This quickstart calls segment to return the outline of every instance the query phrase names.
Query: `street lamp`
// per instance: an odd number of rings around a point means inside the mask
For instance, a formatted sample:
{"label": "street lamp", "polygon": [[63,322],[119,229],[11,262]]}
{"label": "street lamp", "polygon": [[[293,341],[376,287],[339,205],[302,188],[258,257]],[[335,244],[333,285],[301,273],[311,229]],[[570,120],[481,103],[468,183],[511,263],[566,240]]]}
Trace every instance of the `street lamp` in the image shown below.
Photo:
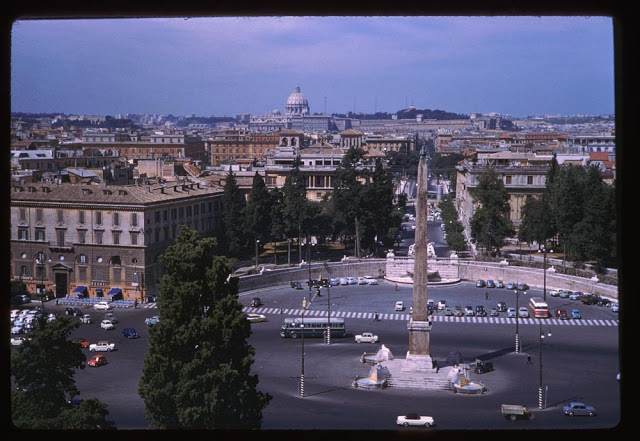
{"label": "street lamp", "polygon": [[260,241],[261,240],[256,239],[255,244],[255,268],[257,271],[258,267],[258,248]]}
{"label": "street lamp", "polygon": [[[546,303],[546,283],[547,257],[547,253],[546,246],[544,245],[542,246],[543,258],[543,299]],[[553,252],[553,250],[549,250],[549,252]],[[538,250],[539,253],[542,250]]]}
{"label": "street lamp", "polygon": [[[542,330],[542,324],[540,324],[539,335],[539,377],[538,400],[538,406],[540,410],[544,409],[543,400],[543,393],[542,372],[542,368],[543,342],[546,334]],[[547,337],[551,337],[552,335],[550,331],[547,331]]]}
{"label": "street lamp", "polygon": [[[516,321],[515,342],[515,351],[516,353],[520,353],[520,348],[519,327],[519,291],[518,285],[516,285],[516,289],[514,291],[516,294]],[[523,294],[526,294],[526,291],[524,291]]]}
{"label": "street lamp", "polygon": [[[44,313],[44,303],[45,285],[44,281],[46,269],[46,263],[43,252],[42,254],[41,252],[39,258],[36,258],[36,264],[39,265],[40,270],[41,282],[41,286],[39,294],[41,302],[41,308]],[[50,264],[51,259],[47,260]]]}
{"label": "street lamp", "polygon": [[330,344],[331,321],[330,298],[330,289],[331,287],[330,282],[327,286],[328,300],[327,306],[328,314],[327,335],[327,339],[326,344]]}
{"label": "street lamp", "polygon": [[305,331],[304,328],[304,315],[307,305],[306,299],[303,298],[302,308],[301,325],[300,324],[301,330],[301,369],[300,384],[300,388],[299,392],[301,397],[304,398],[304,369],[305,365],[304,360],[305,355],[304,338]]}

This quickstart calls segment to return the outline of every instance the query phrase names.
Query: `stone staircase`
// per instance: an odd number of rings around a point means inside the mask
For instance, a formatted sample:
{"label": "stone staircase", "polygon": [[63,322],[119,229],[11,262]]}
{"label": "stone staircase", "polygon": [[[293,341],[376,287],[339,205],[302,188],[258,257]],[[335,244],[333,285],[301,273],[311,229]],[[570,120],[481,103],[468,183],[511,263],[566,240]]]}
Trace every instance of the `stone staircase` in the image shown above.
{"label": "stone staircase", "polygon": [[450,389],[448,377],[448,373],[451,368],[447,367],[440,369],[438,373],[433,369],[422,371],[410,371],[402,370],[402,359],[395,359],[384,362],[390,375],[386,376],[387,383],[387,387],[391,388],[406,389],[446,390]]}

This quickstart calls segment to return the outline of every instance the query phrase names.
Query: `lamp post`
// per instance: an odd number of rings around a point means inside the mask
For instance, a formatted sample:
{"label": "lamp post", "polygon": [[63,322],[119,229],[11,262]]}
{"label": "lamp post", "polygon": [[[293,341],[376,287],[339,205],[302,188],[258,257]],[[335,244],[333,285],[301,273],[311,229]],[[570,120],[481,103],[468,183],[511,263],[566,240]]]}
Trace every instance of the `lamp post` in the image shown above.
{"label": "lamp post", "polygon": [[[41,252],[39,258],[36,258],[36,264],[39,265],[40,270],[41,282],[41,286],[40,290],[39,295],[41,302],[41,308],[44,313],[44,303],[45,285],[44,281],[46,269],[46,263],[43,252],[42,254]],[[50,263],[51,261],[49,258],[48,262]]]}
{"label": "lamp post", "polygon": [[[547,262],[547,253],[546,246],[544,245],[542,246],[543,258],[543,299],[546,303],[546,282]],[[549,252],[553,252],[553,250],[549,250]],[[538,250],[539,253],[542,250]]]}
{"label": "lamp post", "polygon": [[[543,342],[546,334],[542,330],[542,326],[540,323],[539,336],[539,377],[538,400],[538,406],[540,410],[544,409],[543,398],[542,370]],[[552,335],[550,331],[547,331],[547,336],[551,337]]]}
{"label": "lamp post", "polygon": [[330,344],[331,321],[330,298],[330,291],[331,287],[330,282],[327,286],[328,297],[327,308],[328,314],[327,335],[326,344]]}
{"label": "lamp post", "polygon": [[255,244],[255,268],[257,271],[258,267],[258,249],[260,241],[261,240],[256,239]]}
{"label": "lamp post", "polygon": [[302,308],[301,325],[301,367],[300,384],[300,388],[299,392],[301,397],[304,398],[304,369],[305,365],[304,360],[305,355],[304,338],[305,331],[304,330],[304,314],[306,309],[307,303],[305,298],[303,298]]}
{"label": "lamp post", "polygon": [[519,291],[517,285],[515,290],[514,290],[516,294],[516,320],[515,341],[515,351],[516,353],[520,353],[519,329]]}

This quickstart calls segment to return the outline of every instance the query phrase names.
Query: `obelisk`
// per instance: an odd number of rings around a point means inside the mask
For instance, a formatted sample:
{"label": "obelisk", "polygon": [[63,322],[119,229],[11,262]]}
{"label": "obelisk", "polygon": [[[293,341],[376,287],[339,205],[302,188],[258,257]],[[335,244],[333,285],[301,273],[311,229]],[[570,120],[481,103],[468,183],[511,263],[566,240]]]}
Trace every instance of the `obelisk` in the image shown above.
{"label": "obelisk", "polygon": [[421,370],[432,369],[432,361],[429,351],[430,336],[431,326],[428,319],[428,312],[427,303],[428,299],[427,290],[427,243],[428,187],[426,153],[423,146],[420,156],[418,168],[417,196],[416,205],[416,226],[415,231],[413,289],[413,310],[411,318],[408,324],[409,338],[409,350],[402,370]]}

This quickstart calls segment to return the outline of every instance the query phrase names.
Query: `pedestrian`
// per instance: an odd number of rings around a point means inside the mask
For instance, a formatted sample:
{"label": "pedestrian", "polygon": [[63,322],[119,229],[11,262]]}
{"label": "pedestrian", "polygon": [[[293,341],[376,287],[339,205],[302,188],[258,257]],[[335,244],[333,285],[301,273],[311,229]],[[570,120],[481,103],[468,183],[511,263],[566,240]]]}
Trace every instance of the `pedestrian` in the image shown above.
{"label": "pedestrian", "polygon": [[398,291],[398,285],[399,284],[395,283],[395,291]]}
{"label": "pedestrian", "polygon": [[284,308],[280,307],[279,313],[282,314],[283,310],[283,309]]}
{"label": "pedestrian", "polygon": [[436,370],[436,373],[440,372],[439,371],[439,366],[437,360],[434,360],[433,362],[433,366]]}
{"label": "pedestrian", "polygon": [[137,309],[138,303],[137,299],[135,300],[134,301],[134,309]]}
{"label": "pedestrian", "polygon": [[58,306],[58,300],[56,297],[56,306]]}
{"label": "pedestrian", "polygon": [[527,364],[533,364],[532,361],[531,356],[529,355],[527,355]]}
{"label": "pedestrian", "polygon": [[374,320],[375,322],[379,321],[379,317],[377,312],[374,312]]}
{"label": "pedestrian", "polygon": [[486,301],[487,300],[489,299],[489,295],[488,290],[485,294]]}

